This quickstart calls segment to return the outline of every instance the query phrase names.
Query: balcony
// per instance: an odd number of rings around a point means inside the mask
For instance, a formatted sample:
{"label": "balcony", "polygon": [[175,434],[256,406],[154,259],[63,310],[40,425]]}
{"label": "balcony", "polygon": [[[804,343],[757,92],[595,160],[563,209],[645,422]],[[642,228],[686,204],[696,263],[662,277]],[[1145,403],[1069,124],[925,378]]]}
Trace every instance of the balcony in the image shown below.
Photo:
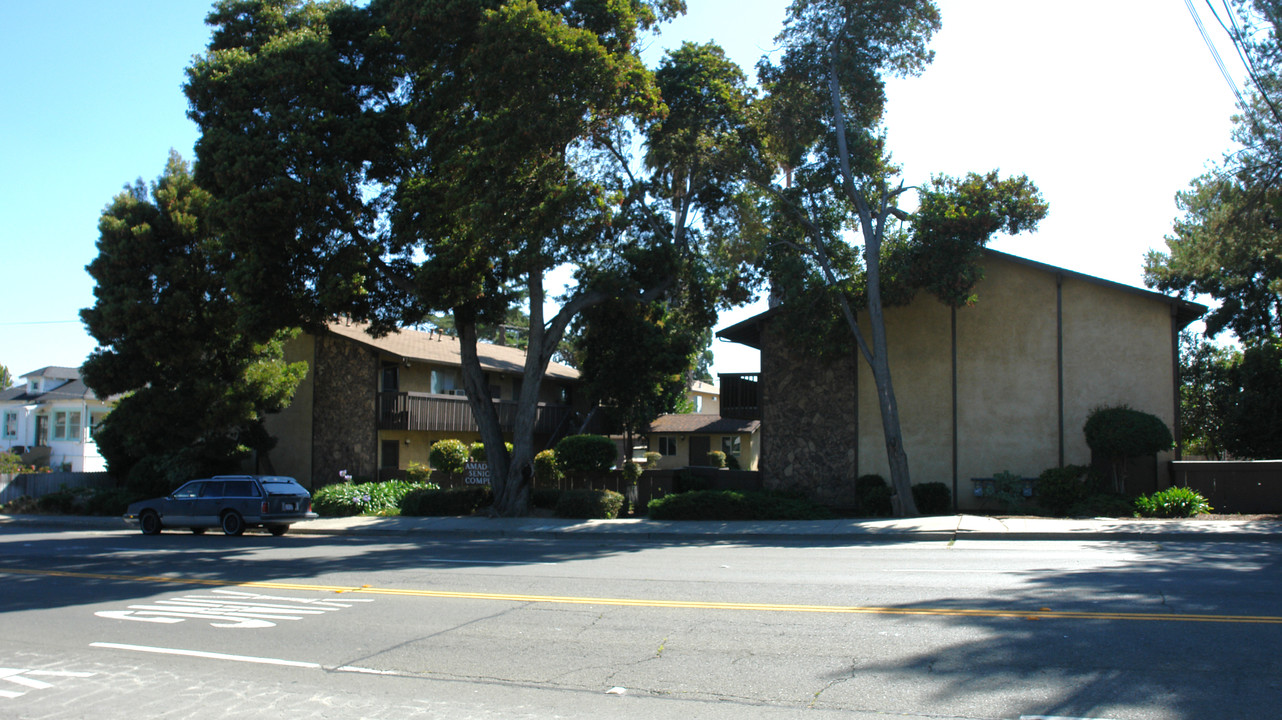
{"label": "balcony", "polygon": [[[406,392],[382,392],[377,395],[379,429],[442,432],[473,433],[480,431],[465,397]],[[537,409],[535,433],[542,435],[563,434],[578,428],[570,428],[573,410],[570,406],[540,404]],[[504,432],[513,432],[515,423],[516,402],[494,401],[498,411],[500,426]]]}
{"label": "balcony", "polygon": [[719,374],[720,390],[720,412],[722,417],[743,420],[761,420],[759,373],[748,373],[746,374]]}

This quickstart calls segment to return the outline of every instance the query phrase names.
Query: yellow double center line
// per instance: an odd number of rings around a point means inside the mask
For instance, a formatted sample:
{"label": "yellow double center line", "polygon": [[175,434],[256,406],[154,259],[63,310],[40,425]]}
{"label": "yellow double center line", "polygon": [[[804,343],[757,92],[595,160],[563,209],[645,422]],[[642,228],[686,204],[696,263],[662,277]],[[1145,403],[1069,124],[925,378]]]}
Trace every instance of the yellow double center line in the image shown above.
{"label": "yellow double center line", "polygon": [[1251,624],[1282,624],[1282,616],[1263,616],[1160,613],[1055,611],[1045,608],[1030,610],[813,605],[687,601],[625,598],[581,597],[380,588],[368,586],[342,586],[253,581],[238,581],[167,576],[146,576],[9,568],[0,567],[0,574],[132,582],[141,582],[224,587],[230,586],[269,589],[337,593],[354,593],[391,596],[502,601],[522,603],[538,603],[738,611],[809,613],[992,618],[1010,618],[1032,620],[1052,620],[1061,619],[1201,622]]}

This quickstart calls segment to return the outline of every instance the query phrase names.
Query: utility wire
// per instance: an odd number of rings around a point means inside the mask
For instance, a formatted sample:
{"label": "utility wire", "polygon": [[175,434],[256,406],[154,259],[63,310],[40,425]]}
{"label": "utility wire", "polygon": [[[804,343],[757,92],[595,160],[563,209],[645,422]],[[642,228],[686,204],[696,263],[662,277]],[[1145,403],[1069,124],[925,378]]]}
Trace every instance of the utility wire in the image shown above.
{"label": "utility wire", "polygon": [[[1225,80],[1236,97],[1240,106],[1245,108],[1245,101],[1236,83],[1224,63],[1192,1],[1194,0],[1185,0],[1185,5],[1198,28],[1208,49],[1213,57]],[[1214,7],[1211,11],[1214,15]]]}

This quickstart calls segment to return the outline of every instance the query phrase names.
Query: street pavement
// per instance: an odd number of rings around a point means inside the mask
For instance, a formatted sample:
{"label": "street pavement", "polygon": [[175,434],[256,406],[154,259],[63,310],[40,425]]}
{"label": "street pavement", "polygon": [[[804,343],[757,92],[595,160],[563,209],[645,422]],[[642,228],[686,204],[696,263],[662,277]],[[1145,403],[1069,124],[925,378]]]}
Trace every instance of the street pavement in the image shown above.
{"label": "street pavement", "polygon": [[[537,517],[511,518],[470,517],[363,517],[323,518],[293,524],[291,534],[328,535],[445,535],[487,537],[609,537],[640,541],[651,540],[727,541],[757,539],[834,541],[974,539],[1095,540],[1118,539],[1218,540],[1282,539],[1282,520],[1079,518],[998,517],[962,514],[958,515],[884,519],[839,519],[815,521],[656,521],[640,518],[609,520],[579,520]],[[0,515],[0,529],[33,528],[62,528],[80,530],[116,530],[129,528],[120,518],[46,515]]]}

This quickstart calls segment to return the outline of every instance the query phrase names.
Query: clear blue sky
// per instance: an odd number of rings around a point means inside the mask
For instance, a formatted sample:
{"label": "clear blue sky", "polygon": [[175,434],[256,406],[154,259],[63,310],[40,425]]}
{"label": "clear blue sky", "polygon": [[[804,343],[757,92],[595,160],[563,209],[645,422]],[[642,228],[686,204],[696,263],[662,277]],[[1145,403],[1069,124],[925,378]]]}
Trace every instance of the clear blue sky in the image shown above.
{"label": "clear blue sky", "polygon": [[[998,240],[1000,250],[1124,283],[1140,285],[1143,253],[1162,244],[1177,211],[1172,196],[1229,149],[1233,98],[1181,0],[1037,2],[1028,0],[939,0],[944,26],[933,44],[937,60],[922,77],[894,81],[889,93],[888,141],[911,186],[934,174],[999,169],[1005,173],[1026,173],[1042,188],[1052,212],[1035,235]],[[47,365],[78,366],[95,346],[76,314],[93,303],[92,282],[83,269],[96,255],[97,221],[103,208],[126,182],[158,177],[171,147],[191,160],[195,134],[181,90],[185,68],[208,40],[205,0],[74,0],[54,4],[5,0],[0,5],[0,244],[4,270],[0,283],[0,362],[16,376]],[[647,57],[684,39],[720,42],[746,70],[771,48],[787,3],[782,0],[689,0],[690,14],[665,29]],[[755,353],[717,342],[715,372],[756,371]],[[761,311],[759,304],[722,317],[726,325]]]}

